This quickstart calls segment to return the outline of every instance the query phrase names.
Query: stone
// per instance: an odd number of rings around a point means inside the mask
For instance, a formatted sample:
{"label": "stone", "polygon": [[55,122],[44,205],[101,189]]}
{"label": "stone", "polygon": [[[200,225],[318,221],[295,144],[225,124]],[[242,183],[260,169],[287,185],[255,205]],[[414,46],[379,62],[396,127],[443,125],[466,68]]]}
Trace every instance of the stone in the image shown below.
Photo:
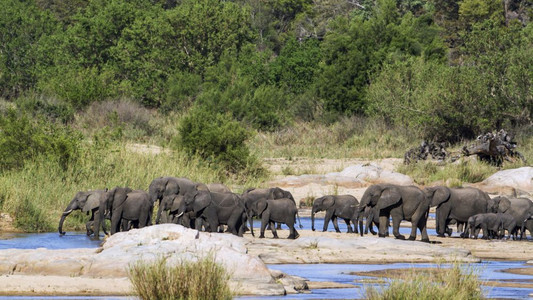
{"label": "stone", "polygon": [[503,170],[495,173],[480,183],[472,185],[481,189],[489,193],[501,194],[515,196],[522,196],[525,194],[533,195],[533,167],[522,167],[520,168]]}

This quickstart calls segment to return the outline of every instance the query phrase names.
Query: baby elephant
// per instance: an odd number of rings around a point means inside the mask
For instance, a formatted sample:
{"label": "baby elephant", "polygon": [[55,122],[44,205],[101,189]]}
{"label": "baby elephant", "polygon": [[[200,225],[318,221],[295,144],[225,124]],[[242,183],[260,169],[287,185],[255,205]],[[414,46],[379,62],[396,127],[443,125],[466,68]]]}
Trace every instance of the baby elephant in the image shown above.
{"label": "baby elephant", "polygon": [[469,218],[467,222],[474,239],[477,239],[477,234],[475,234],[477,228],[481,228],[483,231],[483,239],[495,238],[499,238],[504,234],[505,230],[508,230],[510,234],[515,232],[516,226],[516,222],[512,217],[512,216],[500,213],[486,213],[482,214],[477,214]]}
{"label": "baby elephant", "polygon": [[[262,199],[253,203],[248,207],[251,217],[258,216],[261,218],[261,229],[259,238],[264,238],[264,233],[267,226],[269,224],[274,237],[274,238],[278,238],[277,232],[273,222],[284,223],[289,227],[290,233],[287,239],[295,239],[299,237],[299,234],[295,228],[296,216],[298,211],[295,203],[292,199],[286,198],[282,198],[280,199]],[[252,222],[250,222],[250,226],[253,226]]]}

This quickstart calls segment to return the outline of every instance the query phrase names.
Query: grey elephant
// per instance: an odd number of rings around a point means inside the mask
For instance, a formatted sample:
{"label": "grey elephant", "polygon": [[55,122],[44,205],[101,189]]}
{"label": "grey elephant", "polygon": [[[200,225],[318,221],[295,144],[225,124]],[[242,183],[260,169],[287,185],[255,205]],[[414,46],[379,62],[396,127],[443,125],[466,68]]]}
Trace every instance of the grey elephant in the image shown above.
{"label": "grey elephant", "polygon": [[[330,220],[333,224],[336,232],[340,232],[338,225],[337,219],[342,218],[346,223],[348,233],[358,233],[357,226],[357,221],[359,213],[358,208],[359,202],[353,195],[328,195],[317,198],[313,202],[311,215],[312,227],[312,231],[316,231],[314,225],[316,212],[326,211],[324,219],[323,232],[327,231]],[[352,229],[352,224],[354,225],[354,229]]]}
{"label": "grey elephant", "polygon": [[[261,218],[261,229],[259,238],[265,238],[264,233],[268,224],[270,224],[270,228],[273,234],[274,238],[278,238],[277,232],[273,222],[287,224],[290,231],[288,239],[295,239],[299,237],[299,234],[295,228],[296,216],[298,210],[294,201],[288,198],[284,198],[280,199],[262,199],[252,202],[247,203],[247,208],[250,212],[249,217],[257,216]],[[250,221],[251,229],[253,233],[253,223]]]}
{"label": "grey elephant", "polygon": [[471,231],[470,237],[476,239],[478,238],[477,229],[481,229],[483,233],[482,239],[497,238],[502,237],[505,230],[509,230],[510,236],[516,229],[516,223],[514,219],[511,215],[507,214],[497,213],[483,213],[470,216],[467,222],[470,233]]}
{"label": "grey elephant", "polygon": [[159,205],[156,218],[156,224],[169,222],[173,221],[168,219],[167,213],[174,208],[176,212],[180,204],[174,204],[176,197],[173,196],[183,196],[189,192],[199,189],[207,190],[207,186],[203,184],[199,184],[190,180],[187,178],[165,177],[158,177],[151,182],[148,193],[149,193],[152,203],[159,201]]}
{"label": "grey elephant", "polygon": [[188,212],[192,212],[196,220],[196,228],[200,229],[202,225],[200,222],[206,222],[206,230],[209,232],[217,232],[219,225],[228,225],[228,231],[235,235],[243,237],[244,227],[248,218],[244,205],[239,195],[232,193],[218,193],[201,190],[189,192],[185,195],[179,210],[178,217]]}
{"label": "grey elephant", "polygon": [[99,226],[104,223],[107,214],[111,220],[111,227],[110,234],[112,235],[121,230],[121,225],[123,231],[127,231],[131,227],[142,228],[151,224],[151,217],[153,213],[153,204],[148,193],[141,190],[133,190],[127,187],[116,187],[103,194],[100,200],[100,205],[99,216],[95,221],[95,239],[99,239]]}
{"label": "grey elephant", "polygon": [[61,216],[59,223],[58,230],[60,235],[64,235],[63,228],[63,224],[66,217],[71,213],[76,210],[80,210],[88,215],[91,214],[89,221],[86,224],[87,235],[90,235],[94,232],[92,228],[94,224],[95,217],[99,209],[100,200],[103,195],[107,190],[94,190],[92,191],[81,191],[76,194],[67,206]]}
{"label": "grey elephant", "polygon": [[[364,229],[364,234],[368,234],[369,230],[372,234],[372,235],[376,235],[378,233],[374,230],[373,226],[376,225],[379,231],[379,210],[377,206],[372,207],[368,206],[367,206],[363,214],[359,214],[359,220],[366,219],[366,221]],[[390,227],[390,219],[385,220],[387,221],[386,227],[385,236],[389,236],[388,228]],[[363,230],[361,226],[362,225],[361,220],[359,223],[361,228],[360,229],[361,233]]]}
{"label": "grey elephant", "polygon": [[[292,194],[288,191],[282,189],[278,187],[272,188],[265,188],[263,189],[251,188],[247,190],[242,194],[242,198],[247,208],[253,205],[257,201],[261,200],[265,200],[272,199],[270,200],[281,199],[289,199],[296,204],[295,200]],[[278,223],[277,229],[281,229],[281,224]],[[297,217],[299,221],[299,216],[297,213]],[[302,228],[300,220],[300,228]]]}
{"label": "grey elephant", "polygon": [[[436,206],[436,229],[439,237],[443,237],[452,219],[454,219],[458,222],[466,223],[469,217],[477,214],[497,211],[498,205],[496,202],[491,200],[488,194],[476,188],[467,187],[465,188],[451,188],[443,186],[437,186],[423,189],[427,196],[431,201],[431,207]],[[465,226],[465,229],[461,236],[468,237],[469,226]]]}
{"label": "grey elephant", "polygon": [[[502,213],[509,214],[513,217],[517,225],[520,230],[525,220],[530,219],[533,215],[533,202],[527,198],[523,197],[519,198],[511,197],[499,196],[491,199],[498,203],[498,212]],[[524,230],[521,230],[521,239],[523,236]]]}
{"label": "grey elephant", "polygon": [[[374,184],[367,188],[359,204],[359,211],[361,215],[367,207],[376,207],[379,211],[379,237],[385,237],[385,232],[388,231],[387,226],[387,219],[392,216],[393,234],[397,239],[405,239],[405,237],[399,233],[400,221],[406,220],[412,223],[409,240],[415,240],[417,228],[420,230],[423,242],[429,242],[426,225],[429,211],[429,200],[421,189],[414,186],[403,186],[388,184]],[[362,219],[360,219],[360,228],[362,228]]]}
{"label": "grey elephant", "polygon": [[521,226],[521,238],[523,239],[527,239],[526,230],[529,231],[530,237],[533,238],[533,217],[529,217],[531,218],[524,220]]}

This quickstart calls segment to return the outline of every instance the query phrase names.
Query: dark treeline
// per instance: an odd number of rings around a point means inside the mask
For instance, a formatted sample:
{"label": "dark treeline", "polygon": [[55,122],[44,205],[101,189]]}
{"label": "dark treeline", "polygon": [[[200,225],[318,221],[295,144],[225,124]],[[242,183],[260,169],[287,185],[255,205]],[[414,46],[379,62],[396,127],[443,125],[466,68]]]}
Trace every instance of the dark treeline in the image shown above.
{"label": "dark treeline", "polygon": [[[423,138],[452,141],[500,128],[527,126],[532,123],[533,97],[531,86],[533,75],[533,28],[530,22],[533,7],[530,1],[508,0],[456,0],[448,1],[426,0],[235,0],[80,0],[70,1],[48,0],[0,0],[0,97],[68,124],[76,111],[82,110],[93,102],[111,99],[129,99],[164,113],[176,111],[227,120],[260,130],[276,130],[295,120],[333,122],[340,116],[361,115],[383,118],[389,125],[409,127]],[[192,128],[185,119],[181,128]],[[189,116],[190,122],[202,118]]]}

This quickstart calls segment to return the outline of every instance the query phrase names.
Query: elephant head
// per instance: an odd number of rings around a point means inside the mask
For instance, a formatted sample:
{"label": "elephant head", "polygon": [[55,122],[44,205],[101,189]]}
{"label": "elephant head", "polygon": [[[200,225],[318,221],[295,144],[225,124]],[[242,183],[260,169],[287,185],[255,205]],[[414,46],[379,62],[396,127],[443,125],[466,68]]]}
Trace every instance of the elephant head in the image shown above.
{"label": "elephant head", "polygon": [[58,230],[61,235],[65,234],[62,229],[65,218],[71,213],[75,210],[80,210],[85,213],[89,214],[93,210],[99,207],[102,193],[106,191],[96,190],[98,191],[82,191],[78,192],[70,202],[63,212],[59,223]]}
{"label": "elephant head", "polygon": [[[362,215],[363,217],[366,207],[370,207],[374,209],[373,213],[379,213],[380,210],[385,209],[391,206],[398,204],[402,198],[400,192],[396,186],[390,185],[386,185],[376,184],[367,188],[364,193],[359,204],[359,228],[362,236],[363,232],[363,220]],[[371,215],[369,216],[373,217],[372,213]]]}
{"label": "elephant head", "polygon": [[498,196],[498,197],[493,198],[488,201],[488,205],[487,212],[498,213],[505,213],[511,206],[511,201],[506,197],[502,196]]}
{"label": "elephant head", "polygon": [[311,215],[312,227],[312,231],[315,231],[314,223],[315,219],[315,214],[318,212],[326,210],[335,204],[335,200],[333,196],[329,195],[327,196],[319,197],[313,201],[313,205]]}
{"label": "elephant head", "polygon": [[449,200],[451,193],[449,188],[444,186],[434,186],[436,187],[432,187],[426,188],[425,187],[424,192],[429,199],[431,199],[430,206],[431,207],[437,207],[443,203]]}

